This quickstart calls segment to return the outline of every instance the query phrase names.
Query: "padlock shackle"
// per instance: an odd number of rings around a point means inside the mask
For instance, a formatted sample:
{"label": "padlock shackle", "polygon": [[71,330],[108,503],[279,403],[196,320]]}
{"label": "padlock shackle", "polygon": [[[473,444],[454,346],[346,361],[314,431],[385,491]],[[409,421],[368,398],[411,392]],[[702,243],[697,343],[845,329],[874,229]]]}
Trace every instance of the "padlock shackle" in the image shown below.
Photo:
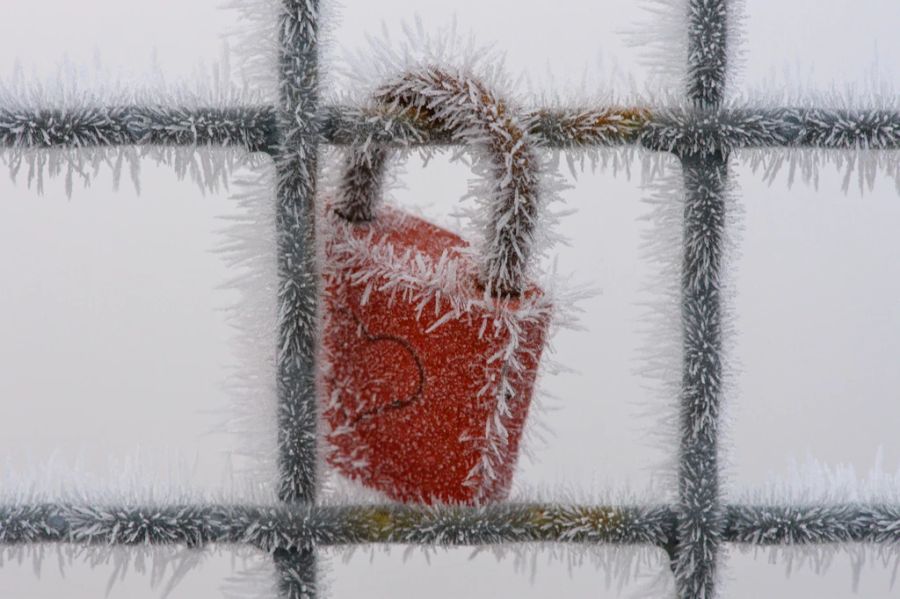
{"label": "padlock shackle", "polygon": [[[527,263],[532,256],[539,203],[539,161],[527,130],[504,101],[479,80],[471,76],[454,75],[440,68],[431,66],[410,72],[378,88],[374,97],[385,108],[426,124],[431,128],[443,131],[459,142],[484,148],[487,152],[493,199],[489,206],[489,222],[485,232],[485,257],[479,282],[494,296],[515,296],[523,292],[527,284]],[[364,222],[372,219],[380,196],[389,148],[376,144],[352,146],[347,157],[334,210],[337,214],[352,222]]]}

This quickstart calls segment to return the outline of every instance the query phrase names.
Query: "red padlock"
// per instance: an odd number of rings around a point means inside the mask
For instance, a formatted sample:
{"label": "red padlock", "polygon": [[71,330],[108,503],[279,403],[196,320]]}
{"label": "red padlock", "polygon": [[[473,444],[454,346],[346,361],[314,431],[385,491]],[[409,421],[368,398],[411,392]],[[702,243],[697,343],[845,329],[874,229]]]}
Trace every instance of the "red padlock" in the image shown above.
{"label": "red padlock", "polygon": [[537,164],[527,137],[505,105],[478,82],[429,68],[381,88],[378,98],[386,104],[415,111],[415,117],[460,139],[489,149],[483,157],[493,178],[491,220],[480,266],[466,242],[453,233],[391,207],[375,207],[384,148],[356,149],[350,154],[340,195],[327,221],[324,288],[322,380],[329,445],[328,461],[345,475],[402,502],[478,504],[504,498],[509,490],[552,308],[542,291],[524,279],[537,211]]}

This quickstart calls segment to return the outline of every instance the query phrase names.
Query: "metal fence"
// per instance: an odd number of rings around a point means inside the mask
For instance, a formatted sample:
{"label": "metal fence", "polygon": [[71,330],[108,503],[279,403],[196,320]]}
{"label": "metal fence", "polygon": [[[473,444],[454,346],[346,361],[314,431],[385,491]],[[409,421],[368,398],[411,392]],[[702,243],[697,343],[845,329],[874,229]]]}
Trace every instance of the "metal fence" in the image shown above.
{"label": "metal fence", "polygon": [[352,109],[319,105],[317,51],[319,0],[283,0],[280,13],[279,102],[276,106],[236,106],[223,109],[172,109],[153,106],[126,106],[25,112],[0,107],[0,144],[8,149],[132,145],[189,145],[232,146],[271,154],[277,169],[280,333],[278,379],[281,482],[278,507],[245,505],[102,506],[62,504],[0,505],[0,545],[62,543],[133,546],[151,544],[201,546],[214,543],[250,545],[274,556],[280,592],[286,598],[315,597],[316,548],[333,545],[379,543],[462,545],[541,542],[648,545],[664,549],[670,557],[680,597],[701,599],[716,596],[717,560],[721,544],[796,545],[845,543],[900,544],[900,505],[866,504],[804,505],[734,505],[723,502],[719,482],[719,418],[722,395],[720,266],[727,207],[723,197],[732,150],[757,147],[820,148],[875,151],[900,149],[900,113],[882,109],[852,111],[823,108],[729,109],[722,107],[727,61],[728,0],[686,0],[688,35],[686,102],[679,108],[655,107],[640,127],[585,137],[572,136],[560,124],[573,115],[551,110],[541,111],[532,132],[545,146],[565,148],[635,144],[650,152],[668,152],[680,159],[685,177],[681,303],[684,359],[680,400],[678,502],[668,506],[592,506],[545,504],[499,504],[480,507],[372,506],[316,506],[316,403],[313,385],[316,304],[313,213],[319,145],[349,145],[369,139],[388,145],[449,144],[448,138],[410,122],[402,127]]}

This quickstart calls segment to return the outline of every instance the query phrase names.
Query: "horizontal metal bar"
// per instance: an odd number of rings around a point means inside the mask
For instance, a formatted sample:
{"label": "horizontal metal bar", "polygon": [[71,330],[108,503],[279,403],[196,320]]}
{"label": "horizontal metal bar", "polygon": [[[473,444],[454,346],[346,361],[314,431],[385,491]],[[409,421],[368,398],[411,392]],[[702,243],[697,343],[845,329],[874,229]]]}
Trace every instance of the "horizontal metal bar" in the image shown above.
{"label": "horizontal metal bar", "polygon": [[831,505],[731,506],[727,508],[726,540],[735,543],[758,545],[799,545],[845,543],[851,542],[881,544],[900,544],[900,505],[872,504],[840,504]]}
{"label": "horizontal metal bar", "polygon": [[[531,132],[543,146],[564,149],[605,147],[636,143],[650,150],[680,153],[727,153],[738,148],[791,147],[842,149],[900,149],[900,112],[887,110],[848,110],[786,107],[754,110],[748,108],[712,110],[678,108],[569,110],[535,109],[525,116]],[[115,107],[33,111],[0,109],[0,146],[22,148],[81,147],[123,145],[214,145],[239,146],[251,151],[276,152],[278,139],[274,107],[245,106],[226,108]],[[323,137],[329,144],[344,145],[373,142],[404,146],[445,145],[458,143],[444,132],[428,130],[412,120],[371,113],[352,108],[332,106],[324,108],[320,116]]]}
{"label": "horizontal metal bar", "polygon": [[[900,112],[881,110],[836,110],[785,107],[755,111],[748,109],[632,109],[567,110],[535,109],[526,115],[530,131],[544,146],[558,148],[587,148],[637,143],[650,150],[684,154],[705,153],[727,153],[740,148],[779,147],[800,147],[842,149],[900,149]],[[366,114],[356,110],[330,107],[323,118],[325,139],[331,143],[345,145],[370,141],[403,145],[436,145],[453,143],[449,137],[425,130],[410,121],[378,115]]]}
{"label": "horizontal metal bar", "polygon": [[226,108],[187,108],[152,106],[112,106],[37,110],[0,108],[0,147],[31,148],[51,148],[60,147],[77,148],[125,145],[192,145],[237,146],[252,151],[266,151],[276,143],[274,108],[249,106]]}
{"label": "horizontal metal bar", "polygon": [[[556,109],[536,109],[526,113],[523,119],[531,134],[544,146],[560,148],[611,146],[637,142],[642,128],[650,117],[650,113],[643,109],[608,107],[609,108],[564,110]],[[322,122],[324,138],[330,143],[338,145],[356,145],[366,142],[374,142],[404,146],[439,145],[460,144],[445,130],[428,128],[410,118],[346,107],[332,106],[325,109]]]}
{"label": "horizontal metal bar", "polygon": [[[267,506],[207,505],[112,506],[60,504],[23,504],[0,506],[0,546],[58,542],[91,545],[178,545],[200,546],[212,543],[250,545],[266,551],[299,547],[377,543],[470,546],[509,543],[552,542],[670,547],[674,540],[677,506],[590,506],[539,504],[499,504],[477,508],[382,505],[330,506],[286,505]],[[900,544],[900,505],[850,503],[830,505],[725,505],[724,542],[753,545],[799,545],[845,543]]]}
{"label": "horizontal metal bar", "polygon": [[306,505],[248,506],[210,505],[106,506],[58,504],[0,506],[0,545],[59,542],[93,545],[127,545],[179,544],[198,546],[213,543],[251,545],[267,551],[296,547],[376,543],[441,545],[474,545],[539,542],[641,544],[663,546],[672,536],[672,511],[664,507],[596,507],[526,504],[504,504],[477,508],[393,506],[310,506]]}
{"label": "horizontal metal bar", "polygon": [[641,131],[641,143],[649,149],[689,154],[703,152],[710,154],[718,152],[726,154],[740,148],[785,147],[840,149],[900,149],[900,112],[885,110],[847,110],[791,107],[755,110],[747,108],[714,110],[674,110],[664,109],[654,112],[654,117]]}

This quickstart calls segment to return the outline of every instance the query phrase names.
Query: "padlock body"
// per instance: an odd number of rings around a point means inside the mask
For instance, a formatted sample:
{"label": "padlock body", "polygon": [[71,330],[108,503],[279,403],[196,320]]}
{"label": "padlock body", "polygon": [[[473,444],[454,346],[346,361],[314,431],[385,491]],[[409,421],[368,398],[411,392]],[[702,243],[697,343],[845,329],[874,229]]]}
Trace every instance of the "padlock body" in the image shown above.
{"label": "padlock body", "polygon": [[344,475],[402,502],[477,504],[504,499],[510,487],[549,320],[549,308],[538,289],[532,287],[521,298],[489,299],[473,280],[476,271],[460,237],[427,221],[385,207],[373,222],[363,225],[337,225],[326,249],[324,273],[322,387],[325,419],[328,427],[328,461]]}

